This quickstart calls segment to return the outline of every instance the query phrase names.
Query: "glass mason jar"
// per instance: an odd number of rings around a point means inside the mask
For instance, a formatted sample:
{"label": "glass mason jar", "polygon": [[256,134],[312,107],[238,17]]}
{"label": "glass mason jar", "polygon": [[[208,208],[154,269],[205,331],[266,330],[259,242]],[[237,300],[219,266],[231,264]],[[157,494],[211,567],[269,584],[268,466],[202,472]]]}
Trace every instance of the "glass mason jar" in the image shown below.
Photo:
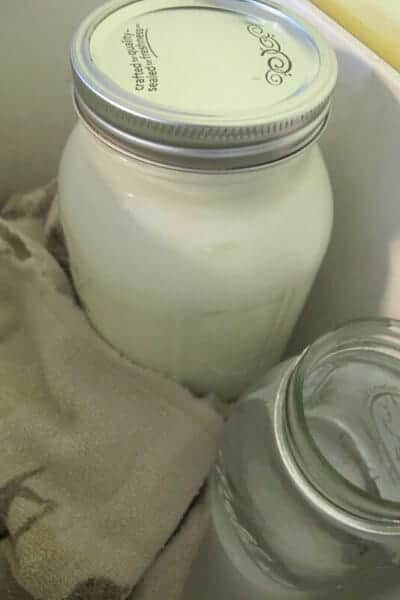
{"label": "glass mason jar", "polygon": [[131,360],[174,377],[200,394],[215,392],[224,398],[235,398],[253,380],[278,361],[306,299],[328,245],[332,224],[332,194],[326,167],[317,142],[326,124],[337,73],[336,59],[319,34],[292,15],[281,12],[275,5],[256,1],[225,0],[216,5],[205,0],[141,0],[129,3],[122,0],[110,3],[91,14],[77,32],[72,47],[72,62],[75,79],[75,103],[81,119],[69,138],[59,170],[60,210],[76,288],[92,323],[105,338]]}
{"label": "glass mason jar", "polygon": [[386,320],[354,322],[321,338],[298,359],[293,359],[275,368],[239,405],[227,424],[216,467],[211,480],[211,526],[195,563],[184,600],[339,600],[395,599],[400,595],[400,323]]}

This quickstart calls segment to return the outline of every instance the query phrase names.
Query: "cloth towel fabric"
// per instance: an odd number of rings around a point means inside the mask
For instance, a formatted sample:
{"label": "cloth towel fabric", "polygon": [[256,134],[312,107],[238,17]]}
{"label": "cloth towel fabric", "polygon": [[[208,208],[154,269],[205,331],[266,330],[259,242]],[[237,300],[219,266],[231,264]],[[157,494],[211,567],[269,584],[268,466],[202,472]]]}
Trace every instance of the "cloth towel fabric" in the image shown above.
{"label": "cloth towel fabric", "polygon": [[0,206],[0,436],[2,453],[0,465],[0,600],[154,600],[179,600],[185,577],[207,521],[206,505],[200,491],[214,459],[221,421],[209,402],[196,398],[176,383],[128,362],[102,340],[91,327],[79,305],[66,272],[68,261],[53,202],[55,183],[29,194],[14,197]]}

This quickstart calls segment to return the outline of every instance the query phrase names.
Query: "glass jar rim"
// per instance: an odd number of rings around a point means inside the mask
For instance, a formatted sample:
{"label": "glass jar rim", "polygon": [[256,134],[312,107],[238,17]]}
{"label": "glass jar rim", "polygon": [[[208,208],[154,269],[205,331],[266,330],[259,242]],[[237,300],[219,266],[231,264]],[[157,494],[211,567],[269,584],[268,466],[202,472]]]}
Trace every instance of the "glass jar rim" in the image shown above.
{"label": "glass jar rim", "polygon": [[386,355],[400,361],[400,321],[382,318],[383,319],[361,319],[352,321],[321,337],[315,343],[308,347],[286,374],[280,388],[275,408],[274,425],[279,452],[284,464],[297,488],[308,501],[319,511],[336,523],[340,522],[347,530],[370,536],[400,536],[400,502],[375,498],[346,479],[331,465],[318,448],[312,436],[305,417],[303,388],[306,374],[324,357],[346,351],[360,349]]}

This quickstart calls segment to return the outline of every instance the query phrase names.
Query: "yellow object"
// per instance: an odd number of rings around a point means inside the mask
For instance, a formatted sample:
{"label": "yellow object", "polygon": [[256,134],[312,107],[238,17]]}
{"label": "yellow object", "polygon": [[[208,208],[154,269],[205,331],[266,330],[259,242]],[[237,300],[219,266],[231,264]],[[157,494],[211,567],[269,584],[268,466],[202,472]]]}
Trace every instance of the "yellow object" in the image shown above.
{"label": "yellow object", "polygon": [[312,0],[316,5],[333,18],[365,44],[398,70],[400,70],[400,0]]}

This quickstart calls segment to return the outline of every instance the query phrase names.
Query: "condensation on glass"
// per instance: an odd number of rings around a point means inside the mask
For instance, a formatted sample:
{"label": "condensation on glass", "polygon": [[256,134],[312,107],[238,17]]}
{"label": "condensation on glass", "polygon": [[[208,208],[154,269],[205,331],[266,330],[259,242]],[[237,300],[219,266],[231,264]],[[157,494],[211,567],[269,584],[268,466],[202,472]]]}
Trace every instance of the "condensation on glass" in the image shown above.
{"label": "condensation on glass", "polygon": [[279,359],[305,301],[327,247],[332,225],[332,197],[328,174],[317,143],[327,121],[337,73],[336,57],[315,29],[269,2],[224,0],[218,3],[201,0],[114,1],[93,12],[81,25],[72,43],[72,62],[75,84],[75,102],[80,118],[66,146],[60,169],[60,211],[76,287],[91,322],[112,345],[135,362],[173,377],[200,394],[216,393],[225,398],[235,398],[248,384]]}

